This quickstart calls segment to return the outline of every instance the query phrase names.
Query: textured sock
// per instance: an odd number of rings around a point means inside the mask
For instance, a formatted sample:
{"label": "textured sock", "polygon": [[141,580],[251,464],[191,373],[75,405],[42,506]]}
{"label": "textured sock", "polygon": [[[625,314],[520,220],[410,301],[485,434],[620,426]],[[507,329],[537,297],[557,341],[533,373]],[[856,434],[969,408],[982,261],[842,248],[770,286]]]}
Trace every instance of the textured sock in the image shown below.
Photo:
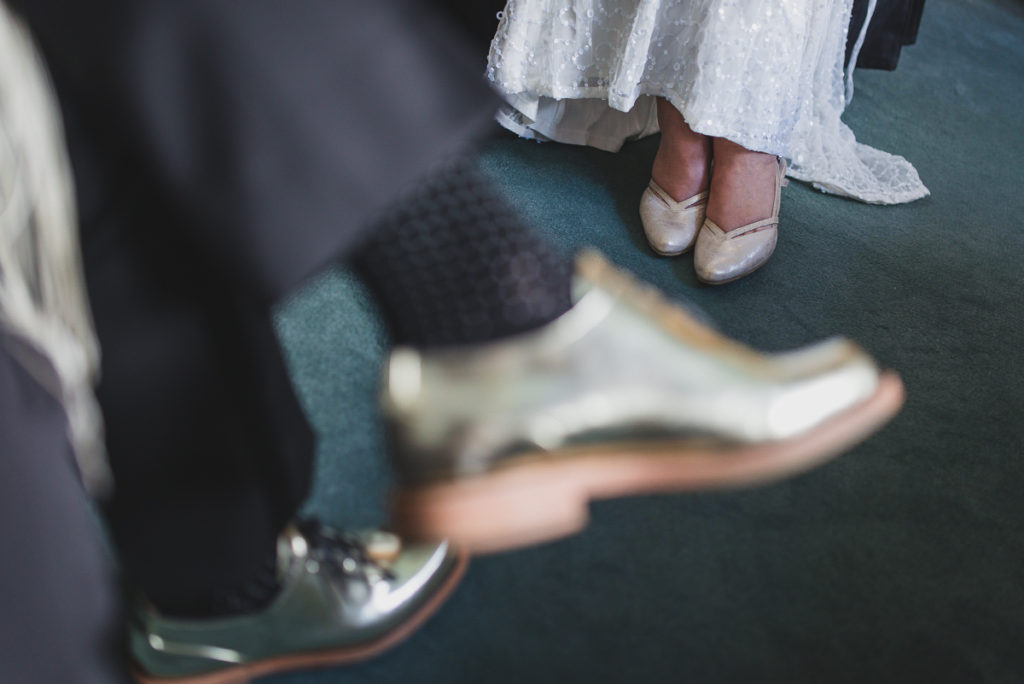
{"label": "textured sock", "polygon": [[272,602],[279,593],[281,586],[277,571],[277,559],[276,550],[255,568],[253,574],[231,586],[213,587],[202,595],[191,596],[187,601],[179,599],[171,601],[150,597],[157,609],[164,615],[181,618],[220,618],[260,611]]}
{"label": "textured sock", "polygon": [[370,238],[354,255],[353,264],[379,302],[397,343],[423,347],[480,343],[531,330],[554,320],[571,307],[572,263],[532,231],[483,176],[472,161],[463,158],[447,162],[404,197],[369,232]]}

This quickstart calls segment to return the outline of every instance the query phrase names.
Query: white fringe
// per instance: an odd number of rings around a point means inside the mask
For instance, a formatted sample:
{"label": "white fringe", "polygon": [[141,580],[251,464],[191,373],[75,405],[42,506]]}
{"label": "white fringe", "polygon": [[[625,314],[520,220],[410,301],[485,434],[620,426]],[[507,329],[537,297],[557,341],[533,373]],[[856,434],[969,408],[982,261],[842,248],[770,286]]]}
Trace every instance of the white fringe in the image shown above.
{"label": "white fringe", "polygon": [[98,376],[99,350],[85,294],[72,183],[58,110],[45,70],[24,24],[0,2],[0,327],[26,341],[53,365],[49,370],[21,354],[20,361],[62,404],[68,417],[69,433],[84,481],[93,493],[103,493],[111,484],[103,443],[102,420],[92,389]]}

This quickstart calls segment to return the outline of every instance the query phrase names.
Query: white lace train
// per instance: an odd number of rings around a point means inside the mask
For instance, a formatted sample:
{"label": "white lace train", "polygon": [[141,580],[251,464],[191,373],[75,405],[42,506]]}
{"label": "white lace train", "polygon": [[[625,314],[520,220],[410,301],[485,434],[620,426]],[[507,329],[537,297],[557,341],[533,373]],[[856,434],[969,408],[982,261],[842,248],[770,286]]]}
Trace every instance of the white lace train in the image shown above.
{"label": "white lace train", "polygon": [[707,135],[726,137],[748,148],[786,156],[790,161],[789,175],[829,192],[879,204],[905,203],[929,194],[912,165],[906,159],[857,143],[851,130],[839,119],[847,102],[842,70],[851,0],[508,0],[489,54],[488,76],[508,102],[497,118],[504,126],[525,137],[588,145],[615,152],[625,141],[658,132],[654,96],[664,97],[676,106],[693,129]]}

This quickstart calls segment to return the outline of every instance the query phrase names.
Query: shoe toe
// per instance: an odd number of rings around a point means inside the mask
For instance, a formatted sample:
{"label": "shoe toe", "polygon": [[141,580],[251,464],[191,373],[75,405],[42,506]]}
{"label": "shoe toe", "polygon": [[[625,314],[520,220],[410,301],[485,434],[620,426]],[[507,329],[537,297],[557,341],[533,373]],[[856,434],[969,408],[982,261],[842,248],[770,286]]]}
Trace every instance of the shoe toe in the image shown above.
{"label": "shoe toe", "polygon": [[709,227],[705,226],[697,237],[694,258],[694,266],[698,279],[707,284],[721,284],[733,281],[751,273],[768,261],[776,246],[778,231],[775,227],[730,238],[728,233],[713,232]]}
{"label": "shoe toe", "polygon": [[774,360],[778,373],[789,378],[784,389],[780,389],[767,416],[770,424],[767,432],[776,439],[786,438],[809,430],[871,397],[879,385],[880,372],[875,362],[861,347],[844,338],[833,338],[806,348],[776,356]]}
{"label": "shoe toe", "polygon": [[659,254],[666,256],[676,256],[684,253],[692,247],[696,232],[695,227],[671,222],[670,218],[663,215],[647,215],[641,214],[645,235],[651,248]]}
{"label": "shoe toe", "polygon": [[704,219],[704,206],[700,204],[685,208],[671,208],[648,187],[641,199],[640,215],[644,233],[652,249],[659,254],[665,256],[674,256],[682,254],[692,248],[699,228]]}
{"label": "shoe toe", "polygon": [[395,597],[429,596],[433,593],[431,589],[443,583],[455,570],[461,561],[461,557],[447,541],[433,543],[427,542],[410,544],[403,548],[398,556],[387,567],[394,577],[389,594]]}

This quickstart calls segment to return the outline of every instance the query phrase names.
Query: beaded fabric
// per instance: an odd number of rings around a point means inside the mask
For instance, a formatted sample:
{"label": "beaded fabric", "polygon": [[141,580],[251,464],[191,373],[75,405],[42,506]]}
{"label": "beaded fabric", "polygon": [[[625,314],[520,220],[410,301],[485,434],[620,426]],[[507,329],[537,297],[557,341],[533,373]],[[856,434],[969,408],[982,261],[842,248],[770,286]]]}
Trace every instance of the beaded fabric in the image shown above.
{"label": "beaded fabric", "polygon": [[857,143],[851,130],[839,119],[846,104],[843,63],[852,0],[508,0],[489,54],[488,77],[507,100],[497,118],[502,125],[527,138],[582,144],[616,152],[623,142],[658,131],[654,95],[669,99],[693,129],[708,136],[725,137],[750,149],[781,155],[790,160],[789,175],[829,192],[879,204],[904,203],[929,195],[913,166],[903,158]]}

